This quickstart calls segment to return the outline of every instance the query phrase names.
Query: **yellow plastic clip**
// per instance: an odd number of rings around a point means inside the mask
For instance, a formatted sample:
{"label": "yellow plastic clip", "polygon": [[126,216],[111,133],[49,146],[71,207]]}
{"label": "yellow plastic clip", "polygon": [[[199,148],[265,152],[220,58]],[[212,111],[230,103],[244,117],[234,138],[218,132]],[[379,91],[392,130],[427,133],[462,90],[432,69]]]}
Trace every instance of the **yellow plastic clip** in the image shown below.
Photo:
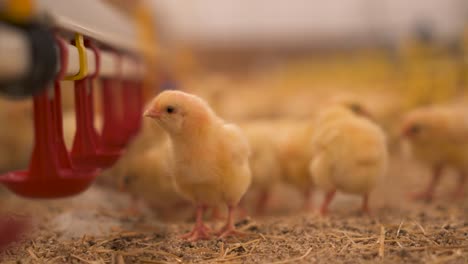
{"label": "yellow plastic clip", "polygon": [[64,79],[66,80],[80,80],[85,78],[88,74],[87,56],[86,49],[84,45],[84,40],[82,35],[80,34],[76,34],[75,37],[75,46],[77,47],[79,56],[79,73],[73,76],[68,76]]}

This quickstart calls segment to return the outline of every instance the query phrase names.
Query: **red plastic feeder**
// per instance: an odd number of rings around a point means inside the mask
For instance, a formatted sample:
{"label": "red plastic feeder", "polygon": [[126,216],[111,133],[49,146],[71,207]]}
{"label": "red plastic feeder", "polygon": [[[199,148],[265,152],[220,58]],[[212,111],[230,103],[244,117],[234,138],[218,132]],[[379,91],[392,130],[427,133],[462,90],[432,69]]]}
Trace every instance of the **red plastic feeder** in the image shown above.
{"label": "red plastic feeder", "polygon": [[125,129],[129,138],[133,138],[138,132],[141,127],[142,119],[143,98],[143,94],[142,83],[135,81],[124,81],[122,89],[125,100],[124,107],[124,118],[127,122],[123,123],[126,125]]}
{"label": "red plastic feeder", "polygon": [[75,81],[75,97],[77,129],[71,154],[74,165],[84,168],[106,168],[111,166],[120,158],[122,151],[119,149],[112,149],[105,146],[94,126],[94,94],[93,80],[99,76],[100,62],[100,54],[98,49],[91,43],[87,42],[88,46],[93,50],[96,56],[96,73],[82,80]]}
{"label": "red plastic feeder", "polygon": [[[57,37],[57,42],[61,52],[61,69],[55,82],[53,94],[48,90],[34,97],[33,101],[34,109],[34,133],[35,143],[30,163],[28,170],[11,172],[0,176],[0,182],[16,194],[30,198],[59,198],[75,195],[87,189],[92,183],[99,169],[108,167],[114,164],[120,156],[123,149],[136,134],[141,126],[141,114],[143,106],[142,89],[141,81],[124,81],[120,79],[102,79],[103,130],[100,136],[96,129],[94,123],[93,86],[92,81],[99,76],[100,60],[100,53],[94,45],[87,43],[96,55],[96,73],[92,76],[87,76],[84,69],[77,77],[85,76],[83,79],[75,80],[75,98],[76,132],[71,153],[67,151],[63,137],[62,111],[60,85],[59,81],[64,77],[68,61],[68,51],[63,40]],[[80,54],[80,61],[84,63],[85,50],[82,37],[78,36],[75,41]],[[121,99],[122,107],[115,103]],[[119,67],[121,73],[121,63]]]}
{"label": "red plastic feeder", "polygon": [[63,134],[59,80],[64,76],[68,58],[68,53],[62,41],[58,41],[61,52],[61,70],[55,83],[55,97],[49,96],[49,89],[38,95],[33,98],[34,112],[34,133],[35,143],[28,171],[27,170],[11,172],[4,175],[0,176],[0,181],[9,189],[18,195],[30,198],[58,198],[70,196],[77,194],[87,189],[91,184],[97,174],[96,169],[83,169],[74,167],[70,159],[63,140]]}
{"label": "red plastic feeder", "polygon": [[[143,91],[141,82],[126,80],[102,79],[102,94],[103,116],[103,127],[101,141],[104,148],[111,149],[121,149],[128,145],[131,139],[134,137],[141,127],[143,103]],[[120,105],[116,103],[121,100],[122,104]]]}

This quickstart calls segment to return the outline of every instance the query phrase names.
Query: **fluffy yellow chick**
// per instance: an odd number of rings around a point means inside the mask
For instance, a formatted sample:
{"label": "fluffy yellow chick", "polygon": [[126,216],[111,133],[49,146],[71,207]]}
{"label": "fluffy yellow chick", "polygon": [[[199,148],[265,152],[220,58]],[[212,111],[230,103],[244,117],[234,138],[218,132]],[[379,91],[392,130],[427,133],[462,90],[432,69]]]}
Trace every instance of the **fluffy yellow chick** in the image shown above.
{"label": "fluffy yellow chick", "polygon": [[340,106],[336,106],[326,110],[319,116],[316,133],[312,139],[312,154],[313,158],[310,163],[310,172],[317,186],[325,191],[326,195],[320,210],[322,214],[326,214],[329,206],[337,190],[347,193],[363,195],[363,211],[368,213],[368,197],[370,192],[375,186],[379,178],[383,176],[387,167],[388,153],[385,136],[382,130],[368,119],[356,115],[347,108]]}
{"label": "fluffy yellow chick", "polygon": [[[282,174],[281,178],[283,182],[292,186],[303,194],[304,198],[304,203],[303,208],[307,210],[311,209],[313,204],[312,199],[314,187],[314,182],[312,177],[310,177],[309,165],[312,158],[311,147],[310,149],[311,140],[316,130],[316,126],[323,121],[316,122],[314,118],[304,118],[306,119],[286,120],[281,120],[272,123],[272,129],[276,132],[271,135],[275,140],[277,144]],[[370,115],[366,108],[357,102],[348,100],[332,102],[332,105],[339,106],[333,111],[338,111],[337,109],[350,115],[356,114],[361,116],[370,117]],[[335,114],[330,113],[325,119],[333,119]],[[339,112],[337,115],[340,116]]]}
{"label": "fluffy yellow chick", "polygon": [[313,179],[309,175],[308,165],[311,159],[310,147],[308,148],[312,136],[314,131],[314,125],[312,120],[307,119],[303,120],[282,120],[274,124],[274,132],[272,136],[275,137],[277,144],[281,169],[281,181],[293,187],[304,195],[304,200],[303,208],[306,210],[312,209],[312,197],[314,185]]}
{"label": "fluffy yellow chick", "polygon": [[226,224],[219,233],[221,238],[239,233],[234,228],[234,210],[250,185],[251,175],[248,159],[250,151],[248,141],[239,128],[232,124],[227,124],[214,113],[205,101],[196,96],[179,91],[166,91],[159,94],[145,112],[145,116],[152,118],[168,133],[171,141],[174,160],[174,178],[176,186],[181,195],[193,202],[197,206],[196,223],[193,230],[183,237],[192,240],[204,239],[209,237],[209,229],[203,224],[203,214],[208,206],[213,207],[219,204],[226,204],[228,208],[228,216]]}
{"label": "fluffy yellow chick", "polygon": [[[144,166],[137,166],[133,167],[137,162],[133,161],[142,155],[146,156],[146,153],[151,149],[156,148],[168,140],[166,133],[153,121],[149,119],[142,119],[143,123],[140,131],[123,153],[115,165],[105,170],[97,179],[97,183],[111,188],[125,190],[126,181],[134,176],[145,175],[146,167]],[[74,125],[74,117],[72,114],[72,119],[68,129],[70,133],[65,133],[65,139],[67,134],[70,134],[71,136],[67,145],[71,147],[73,141]],[[131,169],[134,171],[131,177],[127,175]],[[64,118],[64,129],[66,124],[68,118]],[[142,173],[138,172],[141,167]],[[134,189],[132,189],[130,193],[133,193]]]}
{"label": "fluffy yellow chick", "polygon": [[165,218],[168,217],[170,212],[175,208],[180,207],[186,203],[177,192],[172,175],[173,171],[173,166],[172,149],[168,141],[155,145],[146,150],[140,155],[133,155],[130,159],[126,173],[124,177],[123,189],[133,194],[135,198],[142,199]]}
{"label": "fluffy yellow chick", "polygon": [[255,208],[257,214],[263,214],[268,205],[273,187],[277,184],[281,176],[281,170],[279,154],[275,140],[270,136],[272,129],[271,122],[261,120],[245,123],[241,126],[248,138],[252,153],[250,157],[250,164],[252,175],[252,179],[251,190],[259,194],[258,201]]}
{"label": "fluffy yellow chick", "polygon": [[454,107],[427,107],[414,110],[406,115],[402,129],[402,135],[408,140],[413,156],[420,161],[429,165],[433,171],[433,176],[426,190],[414,196],[415,199],[431,200],[444,168],[450,167],[458,171],[459,175],[459,182],[457,189],[454,193],[455,198],[462,197],[464,193],[464,187],[466,180],[466,172],[468,168],[468,116],[465,109]]}

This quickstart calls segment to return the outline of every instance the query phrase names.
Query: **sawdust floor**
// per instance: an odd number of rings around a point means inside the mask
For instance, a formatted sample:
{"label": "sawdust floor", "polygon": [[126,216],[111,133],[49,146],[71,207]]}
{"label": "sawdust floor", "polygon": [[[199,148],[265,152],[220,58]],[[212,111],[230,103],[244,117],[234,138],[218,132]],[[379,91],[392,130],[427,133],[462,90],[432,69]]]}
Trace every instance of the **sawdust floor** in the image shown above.
{"label": "sawdust floor", "polygon": [[[388,176],[375,192],[371,204],[373,211],[372,216],[361,215],[358,211],[360,199],[347,196],[339,196],[332,206],[330,216],[322,217],[313,212],[300,212],[300,196],[288,189],[280,188],[272,203],[272,207],[268,216],[248,218],[237,222],[237,226],[250,235],[236,239],[189,242],[177,238],[191,229],[191,221],[186,219],[163,222],[153,213],[146,211],[137,217],[125,212],[130,200],[127,195],[111,191],[95,186],[80,196],[64,200],[47,202],[24,200],[10,195],[2,194],[0,208],[12,212],[32,215],[34,227],[27,237],[4,252],[2,263],[189,263],[193,262],[214,263],[429,263],[468,263],[468,200],[453,202],[450,198],[450,192],[454,187],[456,178],[452,175],[443,178],[435,203],[429,204],[408,201],[407,194],[422,187],[427,181],[427,171],[405,161],[399,160],[393,162]],[[223,223],[209,222],[212,227],[219,228]],[[182,215],[191,215],[191,211],[183,210]],[[319,195],[316,202],[320,202]]]}

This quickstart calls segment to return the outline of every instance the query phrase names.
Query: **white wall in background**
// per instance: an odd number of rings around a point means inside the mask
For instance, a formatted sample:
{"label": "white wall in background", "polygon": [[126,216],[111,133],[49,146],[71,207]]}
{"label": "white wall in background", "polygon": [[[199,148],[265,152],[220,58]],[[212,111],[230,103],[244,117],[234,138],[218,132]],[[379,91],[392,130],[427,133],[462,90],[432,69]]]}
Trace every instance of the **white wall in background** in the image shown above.
{"label": "white wall in background", "polygon": [[273,42],[286,44],[318,40],[322,41],[326,40],[345,41],[355,37],[367,37],[376,32],[384,32],[389,36],[397,36],[409,33],[418,21],[426,21],[432,24],[437,35],[441,37],[453,36],[460,28],[468,17],[468,0],[462,0],[192,0],[188,1],[174,0],[152,0],[156,9],[165,17],[169,30],[175,37],[204,44],[223,45],[231,45],[255,43],[269,44]]}

